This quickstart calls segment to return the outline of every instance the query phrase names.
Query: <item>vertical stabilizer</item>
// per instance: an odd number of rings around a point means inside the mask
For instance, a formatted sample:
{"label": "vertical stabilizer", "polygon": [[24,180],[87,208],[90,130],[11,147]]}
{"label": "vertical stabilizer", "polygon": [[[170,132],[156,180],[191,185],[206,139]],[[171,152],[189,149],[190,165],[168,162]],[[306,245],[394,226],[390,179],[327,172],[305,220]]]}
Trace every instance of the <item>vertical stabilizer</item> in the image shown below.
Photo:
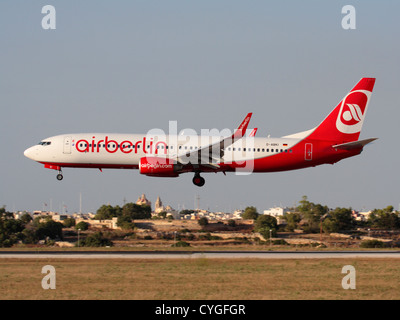
{"label": "vertical stabilizer", "polygon": [[362,78],[357,84],[343,99],[318,127],[314,129],[310,135],[306,138],[311,139],[334,141],[338,143],[343,143],[357,141],[359,137],[367,110],[369,101],[372,93],[375,82],[375,78]]}

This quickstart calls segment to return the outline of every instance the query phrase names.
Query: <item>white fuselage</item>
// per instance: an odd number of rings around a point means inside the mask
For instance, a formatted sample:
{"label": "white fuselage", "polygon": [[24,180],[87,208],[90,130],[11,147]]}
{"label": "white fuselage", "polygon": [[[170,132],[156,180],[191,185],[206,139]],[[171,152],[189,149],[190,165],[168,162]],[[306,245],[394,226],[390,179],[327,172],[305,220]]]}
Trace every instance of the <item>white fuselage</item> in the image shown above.
{"label": "white fuselage", "polygon": [[[173,158],[187,154],[221,140],[220,136],[203,136],[171,135],[162,137],[153,135],[138,134],[98,133],[91,133],[87,134],[68,134],[55,136],[45,139],[40,143],[26,150],[24,154],[29,158],[41,163],[51,163],[63,166],[101,167],[112,167],[137,166],[141,158],[152,156]],[[223,162],[227,163],[262,158],[285,152],[301,140],[300,139],[286,138],[267,138],[245,137],[226,147],[224,151]]]}

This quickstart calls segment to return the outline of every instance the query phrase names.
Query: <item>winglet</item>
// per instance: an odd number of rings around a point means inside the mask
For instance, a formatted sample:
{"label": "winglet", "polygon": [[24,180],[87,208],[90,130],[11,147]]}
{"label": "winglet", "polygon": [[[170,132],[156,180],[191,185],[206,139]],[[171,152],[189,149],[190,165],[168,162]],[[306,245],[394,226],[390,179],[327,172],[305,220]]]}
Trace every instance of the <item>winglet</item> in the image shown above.
{"label": "winglet", "polygon": [[252,113],[248,113],[247,115],[232,136],[233,139],[235,140],[239,139],[243,137],[246,131],[250,121],[251,117],[252,117]]}
{"label": "winglet", "polygon": [[258,129],[259,128],[254,128],[249,135],[249,137],[254,137]]}

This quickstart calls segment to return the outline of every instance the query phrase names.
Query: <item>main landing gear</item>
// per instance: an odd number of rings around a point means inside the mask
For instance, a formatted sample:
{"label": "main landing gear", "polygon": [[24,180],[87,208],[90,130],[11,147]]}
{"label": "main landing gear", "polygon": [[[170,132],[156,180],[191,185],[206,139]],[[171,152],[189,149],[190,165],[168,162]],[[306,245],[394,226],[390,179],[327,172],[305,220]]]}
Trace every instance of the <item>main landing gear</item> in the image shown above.
{"label": "main landing gear", "polygon": [[192,181],[193,181],[193,182],[196,186],[200,187],[204,186],[205,182],[205,179],[202,177],[201,177],[199,173],[195,173],[195,175]]}

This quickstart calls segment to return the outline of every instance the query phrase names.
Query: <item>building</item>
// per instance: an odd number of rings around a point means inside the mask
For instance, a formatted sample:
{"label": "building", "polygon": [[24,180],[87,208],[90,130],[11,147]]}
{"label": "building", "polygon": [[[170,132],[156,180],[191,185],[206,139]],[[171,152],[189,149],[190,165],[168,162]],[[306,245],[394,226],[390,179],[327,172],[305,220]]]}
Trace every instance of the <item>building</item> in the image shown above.
{"label": "building", "polygon": [[67,219],[68,218],[72,216],[65,214],[55,214],[52,216],[52,220],[57,221],[55,222],[60,222]]}
{"label": "building", "polygon": [[151,207],[151,202],[146,198],[145,194],[142,194],[142,196],[138,198],[138,200],[136,202],[137,205],[146,205],[150,207]]}
{"label": "building", "polygon": [[75,218],[76,224],[83,221],[89,224],[91,226],[89,227],[98,228],[107,228],[115,230],[115,229],[119,229],[121,228],[117,226],[117,222],[118,218],[116,217],[111,218],[113,219],[105,220],[99,220],[80,218]]}
{"label": "building", "polygon": [[369,217],[372,212],[372,210],[365,212],[358,212],[358,214],[356,218],[357,221],[367,221]]}
{"label": "building", "polygon": [[154,212],[157,214],[161,212],[166,211],[166,209],[164,207],[160,198],[160,196],[158,196],[156,201],[155,204],[155,208]]}
{"label": "building", "polygon": [[234,213],[233,213],[231,218],[234,219],[242,219],[242,215],[244,212],[244,210],[235,210]]}
{"label": "building", "polygon": [[263,214],[265,215],[269,215],[274,217],[283,216],[290,211],[289,210],[288,208],[276,207],[275,207],[267,210],[264,210]]}

